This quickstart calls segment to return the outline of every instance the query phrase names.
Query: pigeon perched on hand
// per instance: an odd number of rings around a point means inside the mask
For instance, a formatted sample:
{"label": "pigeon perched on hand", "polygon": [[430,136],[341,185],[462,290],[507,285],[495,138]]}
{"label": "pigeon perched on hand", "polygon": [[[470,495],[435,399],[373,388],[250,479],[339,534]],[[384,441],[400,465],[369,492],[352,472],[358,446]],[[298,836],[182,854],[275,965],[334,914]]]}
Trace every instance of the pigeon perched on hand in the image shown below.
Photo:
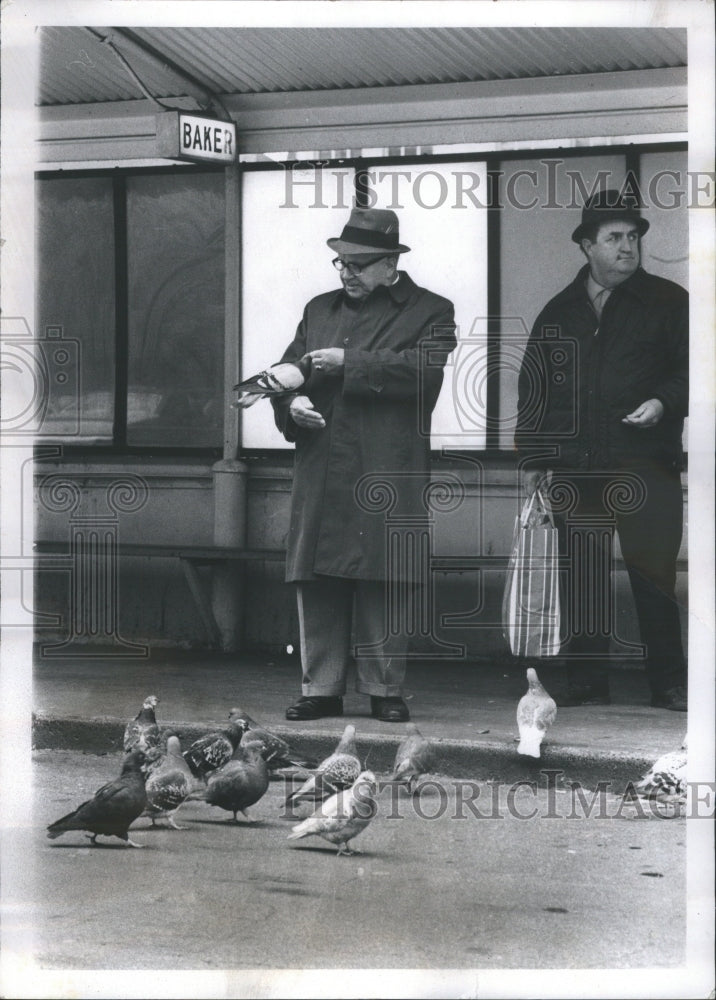
{"label": "pigeon perched on hand", "polygon": [[260,742],[262,746],[262,753],[270,772],[291,767],[305,771],[315,768],[315,762],[300,760],[286,741],[257,722],[246,712],[241,707],[235,707],[230,710],[229,722],[244,722],[247,727],[247,735],[251,740]]}
{"label": "pigeon perched on hand", "polygon": [[254,822],[253,818],[247,815],[246,809],[260,800],[267,791],[269,784],[269,774],[267,765],[262,754],[262,745],[260,741],[251,741],[238,747],[231,760],[208,776],[204,799],[210,805],[217,806],[233,813],[233,821],[238,823],[237,812],[241,812],[247,822]]}
{"label": "pigeon perched on hand", "polygon": [[633,788],[639,798],[670,804],[685,805],[687,792],[687,736],[685,736],[680,748],[666,753],[657,759],[650,769]]}
{"label": "pigeon perched on hand", "polygon": [[518,753],[536,758],[540,758],[540,747],[547,730],[555,721],[557,710],[555,701],[551,698],[540,682],[534,668],[527,668],[527,678],[529,686],[528,692],[520,699],[517,709],[517,721],[520,738],[518,749]]}
{"label": "pigeon perched on hand", "polygon": [[178,830],[186,829],[175,822],[175,813],[197,787],[198,783],[192,774],[186,762],[182,756],[179,738],[172,734],[167,740],[166,753],[160,755],[156,760],[150,761],[146,783],[147,805],[142,815],[150,818],[154,827],[156,819],[165,818],[171,827]]}
{"label": "pigeon perched on hand", "polygon": [[407,734],[398,746],[392,771],[388,777],[389,781],[407,784],[408,791],[412,794],[415,785],[422,775],[429,772],[434,763],[434,746],[419,731],[417,726],[409,721],[406,726]]}
{"label": "pigeon perched on hand", "polygon": [[323,802],[313,814],[292,828],[292,832],[287,838],[291,840],[316,835],[338,846],[338,856],[359,853],[356,849],[350,850],[347,843],[365,829],[377,811],[375,796],[377,789],[376,775],[370,771],[362,771],[351,787],[338,792]]}
{"label": "pigeon perched on hand", "polygon": [[97,836],[115,836],[126,842],[128,846],[139,848],[143,846],[129,839],[128,828],[142,813],[147,802],[143,769],[148,759],[142,750],[134,750],[124,760],[120,776],[100,788],[91,799],[83,803],[76,809],[47,827],[48,839],[54,839],[69,831],[76,830],[89,831],[91,843],[95,846]]}
{"label": "pigeon perched on hand", "polygon": [[234,386],[234,390],[240,392],[236,404],[240,408],[248,408],[260,399],[265,398],[275,398],[298,390],[304,385],[310,375],[311,367],[311,358],[306,355],[295,364],[286,362],[273,365],[268,369],[241,382]]}
{"label": "pigeon perched on hand", "polygon": [[348,724],[345,729],[340,741],[333,753],[323,760],[315,771],[298,789],[287,796],[285,805],[293,809],[300,804],[307,804],[311,809],[338,791],[350,787],[356,780],[361,772],[361,763],[358,757],[355,741],[355,726]]}
{"label": "pigeon perched on hand", "polygon": [[124,752],[129,753],[135,749],[139,749],[145,752],[160,745],[160,737],[159,728],[157,724],[154,710],[160,701],[156,696],[150,695],[145,700],[140,711],[134,719],[127,723],[124,734],[123,742]]}
{"label": "pigeon perched on hand", "polygon": [[239,745],[247,727],[245,722],[237,721],[232,723],[224,730],[207,734],[195,741],[183,755],[191,771],[195,776],[203,779],[211,772],[216,770],[231,759],[234,752]]}

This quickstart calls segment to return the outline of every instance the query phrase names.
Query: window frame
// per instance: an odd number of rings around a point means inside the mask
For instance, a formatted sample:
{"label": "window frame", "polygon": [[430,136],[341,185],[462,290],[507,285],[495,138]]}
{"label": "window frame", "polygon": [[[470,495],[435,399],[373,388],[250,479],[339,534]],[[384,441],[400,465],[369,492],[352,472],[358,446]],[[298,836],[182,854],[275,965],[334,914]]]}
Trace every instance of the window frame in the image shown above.
{"label": "window frame", "polygon": [[[46,449],[48,445],[61,444],[65,457],[145,456],[158,457],[202,457],[212,461],[222,457],[222,447],[139,446],[127,444],[128,332],[127,177],[148,174],[190,174],[223,173],[223,166],[166,164],[166,166],[101,168],[39,171],[35,175],[38,180],[62,177],[84,177],[109,176],[113,179],[115,256],[115,423],[112,442],[82,443],[55,442],[52,437],[37,439],[38,448]],[[658,152],[688,152],[688,144],[680,139],[662,142],[580,144],[566,148],[558,144],[527,149],[381,156],[374,153],[321,160],[322,165],[333,164],[352,167],[355,172],[356,204],[364,204],[366,195],[360,183],[361,173],[379,167],[433,163],[469,164],[477,162],[484,163],[488,178],[499,173],[502,163],[559,156],[566,160],[585,156],[620,155],[625,156],[625,169],[641,184],[640,159],[643,154]],[[488,328],[487,359],[492,371],[496,371],[500,353],[501,279],[501,240],[500,207],[487,205],[487,282]],[[487,381],[486,406],[488,423],[485,449],[464,449],[470,457],[498,464],[511,464],[512,451],[497,446],[497,421],[500,411],[499,379],[493,376]],[[292,448],[257,449],[240,447],[237,457],[253,463],[284,465],[292,452]],[[281,171],[317,161],[306,157],[296,160],[261,162],[238,162],[239,171]],[[445,458],[443,449],[430,452],[434,461]],[[456,449],[449,448],[447,457]]]}
{"label": "window frame", "polygon": [[38,435],[36,443],[38,449],[46,450],[48,446],[60,446],[65,458],[108,457],[202,457],[217,459],[222,457],[222,442],[213,447],[199,446],[129,445],[127,419],[129,379],[129,276],[127,214],[127,182],[129,177],[155,175],[181,175],[224,174],[223,166],[166,164],[166,166],[138,167],[116,167],[35,172],[35,180],[74,178],[109,177],[112,183],[114,238],[115,257],[114,262],[115,295],[114,360],[115,364],[112,441],[71,441],[50,435],[45,437]]}

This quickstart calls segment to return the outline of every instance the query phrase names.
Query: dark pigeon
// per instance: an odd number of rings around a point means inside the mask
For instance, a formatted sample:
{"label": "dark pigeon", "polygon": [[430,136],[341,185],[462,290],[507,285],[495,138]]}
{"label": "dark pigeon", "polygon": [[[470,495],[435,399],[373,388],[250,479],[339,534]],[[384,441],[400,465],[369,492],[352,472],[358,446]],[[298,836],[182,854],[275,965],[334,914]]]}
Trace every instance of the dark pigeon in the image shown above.
{"label": "dark pigeon", "polygon": [[143,847],[129,839],[128,832],[129,826],[142,814],[147,802],[143,769],[147,759],[143,751],[135,749],[125,758],[120,776],[100,788],[91,799],[83,803],[75,810],[51,824],[47,829],[49,838],[54,839],[69,831],[76,830],[89,831],[91,843],[95,846],[97,836],[116,836],[132,847]]}
{"label": "dark pigeon", "polygon": [[239,747],[230,761],[208,776],[205,799],[208,804],[216,806],[233,813],[233,820],[238,823],[237,812],[241,812],[245,819],[250,822],[255,821],[247,815],[246,809],[260,800],[267,791],[269,783],[269,774],[267,765],[262,754],[261,742],[251,742]]}

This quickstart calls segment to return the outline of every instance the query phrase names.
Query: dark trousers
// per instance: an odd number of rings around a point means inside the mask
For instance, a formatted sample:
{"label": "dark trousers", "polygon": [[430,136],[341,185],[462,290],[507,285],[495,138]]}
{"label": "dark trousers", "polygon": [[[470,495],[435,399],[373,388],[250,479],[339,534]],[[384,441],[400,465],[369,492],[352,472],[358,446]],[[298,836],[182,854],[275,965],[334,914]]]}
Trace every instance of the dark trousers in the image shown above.
{"label": "dark trousers", "polygon": [[683,509],[680,476],[676,470],[654,464],[617,472],[555,472],[549,491],[557,509],[564,507],[564,515],[555,517],[560,531],[560,552],[567,557],[565,604],[568,632],[566,651],[568,679],[571,684],[605,684],[611,637],[616,634],[611,565],[615,529],[618,534],[636,608],[642,644],[646,647],[645,669],[652,692],[659,693],[686,682],[686,668],[682,644],[679,611],[675,596],[676,562],[683,531]]}
{"label": "dark trousers", "polygon": [[325,577],[315,581],[297,583],[297,596],[302,665],[302,695],[307,696],[342,696],[345,692],[348,667],[354,655],[357,668],[356,690],[365,694],[382,697],[402,696],[406,665],[407,637],[395,628],[390,606],[391,589],[388,582]]}

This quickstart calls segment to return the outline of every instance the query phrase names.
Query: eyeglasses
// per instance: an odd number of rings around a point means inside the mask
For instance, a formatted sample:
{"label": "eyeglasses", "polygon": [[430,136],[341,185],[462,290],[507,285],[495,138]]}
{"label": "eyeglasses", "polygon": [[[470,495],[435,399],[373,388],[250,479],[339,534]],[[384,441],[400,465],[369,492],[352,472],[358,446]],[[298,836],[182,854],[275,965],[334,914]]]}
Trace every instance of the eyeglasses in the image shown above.
{"label": "eyeglasses", "polygon": [[358,264],[346,261],[339,257],[332,260],[333,266],[340,272],[347,270],[352,276],[356,276],[370,266],[386,258],[391,255],[382,255],[362,264]]}

